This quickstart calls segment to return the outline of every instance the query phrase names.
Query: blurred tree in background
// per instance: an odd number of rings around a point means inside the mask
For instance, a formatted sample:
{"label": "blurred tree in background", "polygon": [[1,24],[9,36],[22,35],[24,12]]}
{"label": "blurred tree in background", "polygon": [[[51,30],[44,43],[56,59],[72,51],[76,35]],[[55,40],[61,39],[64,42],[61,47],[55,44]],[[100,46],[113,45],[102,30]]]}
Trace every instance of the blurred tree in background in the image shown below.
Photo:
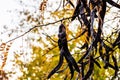
{"label": "blurred tree in background", "polygon": [[[55,67],[58,63],[60,54],[60,51],[58,45],[58,29],[61,23],[65,25],[67,34],[67,38],[68,46],[70,52],[78,64],[79,65],[81,71],[79,76],[77,71],[74,73],[73,80],[77,78],[82,79],[86,74],[90,74],[87,79],[99,80],[103,80],[118,79],[120,78],[119,68],[120,58],[120,26],[119,28],[120,23],[119,14],[120,16],[119,6],[117,6],[118,8],[114,7],[115,5],[114,3],[112,6],[107,3],[106,14],[105,13],[104,23],[100,23],[103,24],[102,32],[98,34],[97,33],[99,32],[98,28],[98,24],[101,19],[100,20],[101,15],[99,15],[100,10],[99,12],[101,6],[98,5],[97,1],[105,1],[103,0],[89,0],[95,2],[96,2],[94,6],[92,2],[91,2],[92,6],[92,9],[90,5],[90,11],[94,13],[94,8],[97,4],[97,9],[95,8],[95,14],[90,15],[85,6],[80,7],[78,3],[80,3],[80,5],[84,4],[84,0],[41,0],[43,1],[35,0],[30,0],[30,2],[26,2],[25,0],[22,0],[18,3],[23,6],[23,9],[19,10],[18,8],[18,14],[20,18],[19,23],[19,24],[15,25],[19,27],[12,31],[17,33],[17,37],[13,38],[4,44],[1,45],[5,45],[9,43],[10,43],[10,47],[12,48],[13,44],[15,44],[19,41],[21,40],[21,44],[22,44],[15,52],[13,49],[13,53],[14,57],[10,62],[12,62],[12,69],[8,71],[6,69],[6,71],[8,77],[13,77],[17,76],[17,80],[46,80],[49,74]],[[70,80],[71,76],[70,70],[68,67],[67,61],[65,60],[64,59],[63,64],[60,68],[60,70],[53,75],[51,76],[50,80]],[[92,19],[89,21],[92,26],[93,29],[90,28],[90,34],[89,31],[88,27],[86,24],[84,19],[82,19],[82,17],[83,13],[85,17],[86,15],[88,20]],[[6,54],[8,54],[9,55],[2,56],[6,59],[3,60],[4,63],[10,57],[6,58],[8,56],[10,56],[8,52],[11,52],[7,50],[6,49]],[[95,37],[100,34],[101,35],[96,37],[101,39],[99,41],[94,40]],[[91,70],[90,64],[96,64],[92,66],[93,70]],[[6,48],[3,46],[1,51]],[[114,2],[119,3],[119,0]],[[96,44],[97,45],[91,45],[92,43]],[[92,25],[92,20],[93,22],[94,25]],[[75,11],[79,11],[77,12],[75,14]],[[6,65],[9,64],[9,61]],[[94,16],[92,15],[96,15],[96,17]],[[90,47],[92,46],[92,50]],[[91,59],[93,59],[93,63],[92,61]],[[3,64],[5,67],[5,63]],[[20,31],[16,31],[19,30],[20,28]],[[92,56],[92,58],[89,57]],[[86,54],[87,56],[84,55]],[[118,69],[115,68],[117,67]]]}

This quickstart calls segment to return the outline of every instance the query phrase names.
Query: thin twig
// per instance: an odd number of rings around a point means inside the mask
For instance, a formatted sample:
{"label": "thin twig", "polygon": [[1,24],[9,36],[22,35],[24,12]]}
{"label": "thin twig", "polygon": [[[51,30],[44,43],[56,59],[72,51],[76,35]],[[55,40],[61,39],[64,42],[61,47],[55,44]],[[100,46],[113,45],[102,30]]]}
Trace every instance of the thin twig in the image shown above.
{"label": "thin twig", "polygon": [[58,11],[61,6],[62,2],[62,0],[61,0],[59,5],[57,9],[56,8],[55,12]]}
{"label": "thin twig", "polygon": [[55,41],[55,40],[50,37],[52,36],[50,36],[46,33],[41,33],[44,35],[54,42],[57,43],[57,41]]}
{"label": "thin twig", "polygon": [[68,42],[78,38],[82,36],[87,30],[85,29],[82,33],[75,37],[70,39],[69,41],[68,39]]}
{"label": "thin twig", "polygon": [[[82,36],[87,30],[84,30],[82,33],[75,37],[70,39],[71,40],[66,41],[69,42]],[[51,48],[47,48],[49,49],[51,49],[47,52],[43,54],[45,55],[49,52],[59,46],[58,45],[54,46]],[[49,39],[54,40],[52,38]]]}
{"label": "thin twig", "polygon": [[4,43],[8,43],[17,39],[25,35],[34,29],[40,27],[46,26],[60,22],[63,22],[61,21],[66,20],[71,18],[73,17],[67,17],[69,18],[64,18],[57,21],[56,21],[49,23],[41,25],[38,25],[31,28],[27,31],[20,35],[10,40],[9,40],[6,42]]}

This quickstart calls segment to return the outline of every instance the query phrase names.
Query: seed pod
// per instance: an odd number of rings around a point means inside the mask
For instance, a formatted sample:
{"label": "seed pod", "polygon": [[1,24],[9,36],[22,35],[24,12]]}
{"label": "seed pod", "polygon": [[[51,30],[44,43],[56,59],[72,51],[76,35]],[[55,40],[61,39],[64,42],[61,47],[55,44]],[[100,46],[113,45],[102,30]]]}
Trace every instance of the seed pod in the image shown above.
{"label": "seed pod", "polygon": [[61,51],[60,55],[60,59],[58,64],[49,74],[47,78],[49,79],[57,70],[60,70],[58,69],[62,66],[63,60],[63,52]]}
{"label": "seed pod", "polygon": [[114,55],[112,55],[113,63],[114,61],[115,71],[115,76],[117,76],[117,73],[119,69],[118,67],[116,57],[115,59]]}
{"label": "seed pod", "polygon": [[92,61],[100,68],[101,68],[100,64],[93,58],[92,57]]}
{"label": "seed pod", "polygon": [[88,72],[86,74],[82,79],[83,80],[87,80],[91,75],[94,69],[94,63],[92,59],[92,56],[91,55],[89,61],[90,59],[90,64]]}

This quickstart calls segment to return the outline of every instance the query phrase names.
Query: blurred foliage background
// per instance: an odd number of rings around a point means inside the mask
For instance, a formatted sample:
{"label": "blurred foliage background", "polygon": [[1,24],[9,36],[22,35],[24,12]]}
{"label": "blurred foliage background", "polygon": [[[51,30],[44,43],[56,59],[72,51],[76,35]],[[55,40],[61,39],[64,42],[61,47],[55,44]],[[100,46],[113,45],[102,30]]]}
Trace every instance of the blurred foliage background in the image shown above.
{"label": "blurred foliage background", "polygon": [[[18,19],[18,24],[14,25],[15,29],[10,30],[8,25],[5,26],[9,28],[5,28],[6,31],[9,30],[11,31],[10,34],[6,34],[10,40],[17,37],[18,36],[20,36],[20,38],[10,41],[9,41],[4,44],[3,43],[5,42],[1,40],[2,45],[6,45],[10,45],[10,51],[4,50],[8,48],[6,47],[1,47],[1,52],[6,52],[7,55],[0,54],[6,59],[2,59],[4,60],[2,61],[6,63],[2,63],[3,67],[2,66],[1,70],[4,70],[5,74],[8,78],[10,80],[12,78],[16,80],[46,80],[47,76],[51,70],[55,67],[58,62],[59,58],[59,54],[60,54],[57,42],[58,38],[58,28],[62,21],[58,21],[64,18],[65,20],[63,22],[66,27],[67,32],[67,36],[69,49],[72,55],[75,59],[77,61],[79,60],[82,55],[85,51],[84,49],[80,49],[84,42],[87,42],[86,35],[87,34],[85,34],[80,37],[79,36],[82,32],[82,28],[78,20],[77,19],[72,22],[68,19],[65,19],[70,17],[73,15],[74,9],[70,4],[66,4],[64,7],[63,2],[67,0],[28,0],[30,1],[24,0],[17,0],[17,3],[22,6],[22,9],[17,9],[16,13],[19,18]],[[107,10],[107,12],[105,18],[105,22],[103,28],[103,35],[105,39],[108,39],[108,41],[113,42],[116,38],[118,36],[116,30],[120,30],[120,26],[119,28],[120,22],[120,10],[113,7],[114,6],[108,5]],[[104,64],[101,60],[99,62],[102,68],[100,69],[95,65],[94,69],[94,73],[92,74],[93,78],[93,80],[110,80],[114,74],[114,70],[110,68],[106,69],[103,68]],[[65,60],[64,59],[64,63],[60,69],[60,70],[64,70],[59,73],[57,73],[50,78],[49,80],[69,80],[70,76],[70,72],[68,68],[67,69],[67,64]],[[117,60],[119,67],[120,59],[120,49],[116,49],[113,54],[114,54],[117,59]],[[75,6],[77,0],[71,0],[74,4]],[[73,80],[75,80],[77,73],[75,73]],[[87,71],[88,66],[86,66],[85,69]],[[116,79],[118,79],[120,76],[118,75]],[[112,60],[109,61],[112,63]],[[40,27],[36,27],[34,26],[38,26]],[[33,27],[36,28],[32,29]],[[24,34],[25,32],[25,35],[21,35]],[[11,68],[8,67],[11,66]],[[118,74],[120,74],[119,71]],[[3,75],[2,72],[1,75]]]}

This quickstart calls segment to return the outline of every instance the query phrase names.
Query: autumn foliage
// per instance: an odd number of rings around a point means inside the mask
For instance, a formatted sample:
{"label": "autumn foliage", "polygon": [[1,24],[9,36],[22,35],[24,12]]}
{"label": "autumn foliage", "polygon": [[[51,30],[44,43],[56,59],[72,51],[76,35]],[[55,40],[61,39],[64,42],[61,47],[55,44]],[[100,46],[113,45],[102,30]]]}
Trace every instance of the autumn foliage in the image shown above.
{"label": "autumn foliage", "polygon": [[[60,4],[56,8],[52,8],[52,6],[56,2],[52,2],[51,1],[52,5],[51,6],[49,0],[44,0],[39,3],[39,10],[38,8],[39,15],[35,18],[33,15],[37,14],[37,10],[34,14],[31,15],[30,12],[23,12],[26,17],[26,19],[24,19],[26,23],[31,24],[32,28],[15,38],[7,42],[11,42],[26,35],[27,34],[31,33],[32,37],[29,38],[29,46],[32,51],[31,53],[27,53],[17,54],[14,55],[15,59],[14,61],[16,66],[19,66],[19,68],[22,74],[22,76],[18,77],[18,80],[44,80],[48,79],[53,80],[85,80],[89,79],[91,80],[120,79],[119,75],[120,75],[119,71],[120,61],[119,59],[120,55],[120,29],[119,25],[115,26],[111,29],[109,34],[105,34],[104,30],[106,30],[107,31],[104,26],[108,26],[109,27],[106,23],[107,21],[105,20],[109,17],[106,17],[113,7],[119,10],[120,9],[120,5],[116,2],[112,0],[61,0],[56,4]],[[1,70],[0,76],[5,76],[4,74],[3,68],[6,64],[8,53],[10,48],[12,44],[8,45],[6,44],[8,43],[3,43],[0,47],[0,51],[3,51],[3,58],[4,56],[3,62],[0,68]],[[26,61],[20,60],[21,56],[25,57]],[[118,16],[114,16],[113,20],[109,20],[111,21],[115,21]],[[28,62],[26,57],[27,57],[31,58]],[[111,22],[109,24],[112,26]],[[50,10],[51,7],[52,9]],[[34,23],[35,25],[32,24]]]}

